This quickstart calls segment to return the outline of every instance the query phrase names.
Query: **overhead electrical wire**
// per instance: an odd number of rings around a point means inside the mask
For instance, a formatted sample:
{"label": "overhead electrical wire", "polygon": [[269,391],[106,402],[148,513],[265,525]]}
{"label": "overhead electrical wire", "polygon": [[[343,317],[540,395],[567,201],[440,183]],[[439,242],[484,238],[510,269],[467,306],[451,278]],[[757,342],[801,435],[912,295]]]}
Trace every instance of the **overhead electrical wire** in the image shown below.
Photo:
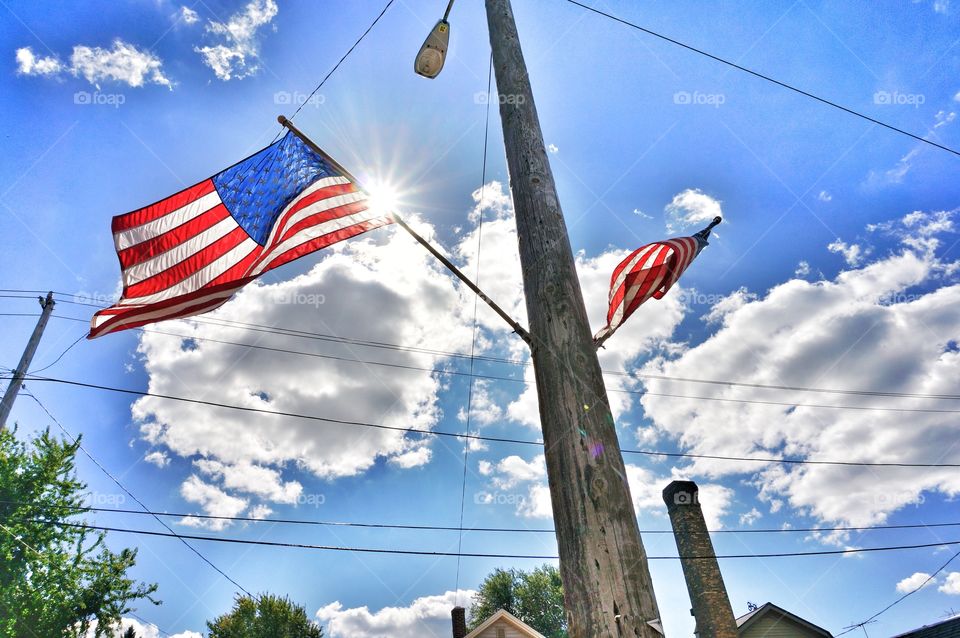
{"label": "overhead electrical wire", "polygon": [[[781,406],[795,408],[802,408],[909,413],[950,414],[960,413],[960,409],[926,408],[907,408],[884,406],[859,406],[792,402],[680,394],[645,390],[611,389],[610,392],[642,396],[654,396],[718,402]],[[284,353],[363,364],[460,376],[472,377],[526,384],[525,380],[502,376],[393,363],[367,360],[320,353],[310,353],[253,344],[240,343],[201,337],[197,337],[156,330],[144,330],[144,332],[167,335],[189,340],[204,341]]]}
{"label": "overhead electrical wire", "polygon": [[[486,90],[487,96],[485,112],[480,195],[477,207],[478,215],[476,255],[477,260],[474,281],[478,288],[480,284],[483,229],[488,148],[490,109],[490,94],[492,86],[493,64],[493,56],[491,51]],[[469,363],[469,383],[465,424],[465,432],[469,433],[472,420],[472,410],[474,391],[474,369],[478,328],[477,321],[480,293],[475,293],[474,298],[473,315],[471,329],[471,345]],[[463,536],[462,530],[464,518],[469,447],[469,441],[465,440],[463,448],[463,466],[459,513],[458,553],[462,550]],[[455,596],[455,605],[459,605],[461,564],[459,555],[456,563]],[[455,0],[449,0],[443,20],[447,20]]]}
{"label": "overhead electrical wire", "polygon": [[[41,552],[26,542],[16,535],[4,524],[0,523],[0,528],[9,535],[21,545],[34,553],[42,559],[48,558]],[[140,621],[154,626],[161,633],[168,635],[173,635],[161,629],[156,625],[146,620],[134,612],[128,610],[126,613]]]}
{"label": "overhead electrical wire", "polygon": [[308,96],[298,107],[289,119],[293,121],[297,115],[302,109],[314,96],[352,53],[357,47],[366,37],[385,14],[395,0],[389,0],[381,11],[369,26],[323,78]]}
{"label": "overhead electrical wire", "polygon": [[[434,525],[373,523],[261,517],[226,516],[176,512],[158,512],[120,508],[82,506],[45,507],[49,510],[65,510],[75,512],[70,516],[86,512],[114,514],[144,515],[246,523],[288,524],[293,525],[422,531],[437,531],[493,533],[554,534],[556,529],[550,528],[463,527]],[[948,527],[960,527],[960,522],[941,522],[891,525],[789,528],[727,528],[708,530],[711,534],[772,534],[795,533],[822,533],[864,531],[885,531],[923,529],[934,529]],[[672,529],[640,529],[642,534],[674,534]],[[0,500],[0,504],[22,505],[21,502]]]}
{"label": "overhead electrical wire", "polygon": [[[216,325],[299,338],[311,339],[405,352],[411,352],[524,366],[532,365],[529,360],[512,359],[455,352],[415,347],[329,335],[230,320],[193,317],[192,321],[202,324]],[[960,394],[917,393],[871,390],[838,389],[706,379],[604,370],[603,374],[642,380],[652,380],[798,392],[848,395],[853,396],[945,400],[960,400]],[[260,349],[295,355],[337,359],[336,356],[290,349],[278,348],[191,335],[183,335],[160,330],[139,328],[142,332],[166,335],[241,347]],[[355,360],[360,363],[393,367],[406,367],[413,369],[468,377],[468,372],[427,368],[356,359],[339,358],[343,360]],[[55,318],[86,323],[86,319],[53,314]],[[614,390],[614,392],[633,394],[657,394],[640,390]],[[486,375],[480,378],[518,382],[522,380]],[[105,306],[67,300],[62,302],[99,308]],[[680,398],[711,398],[678,396]],[[54,293],[58,295],[69,295],[69,293]],[[853,409],[862,409],[859,405]]]}
{"label": "overhead electrical wire", "polygon": [[[527,380],[495,375],[394,363],[287,349],[169,332],[161,330],[137,328],[145,333],[165,335],[188,340],[200,341],[294,355],[424,372],[527,384]],[[821,404],[693,395],[659,392],[648,390],[635,390],[612,388],[610,392],[643,396],[655,396],[696,400],[805,408],[868,411],[919,413],[960,413],[960,409],[922,408],[904,408],[885,406],[860,406]],[[838,393],[877,397],[888,396],[892,397],[937,400],[958,400],[960,395],[924,395],[904,393],[885,393],[877,391],[857,391],[793,388],[789,386],[772,386],[725,381],[693,379],[661,376],[655,376],[659,380],[722,385],[745,386],[767,389],[788,390],[796,389],[812,392]],[[83,321],[75,318],[56,316],[60,318]],[[605,374],[622,374],[611,372]]]}
{"label": "overhead electrical wire", "polygon": [[907,598],[924,588],[931,582],[953,562],[960,554],[958,551],[935,571],[931,574],[919,585],[915,588],[907,592],[879,611],[862,622],[854,624],[843,631],[835,635],[835,638],[842,636],[866,625],[872,622],[881,615],[900,603]]}
{"label": "overhead electrical wire", "polygon": [[[296,418],[329,423],[387,430],[427,436],[442,436],[493,442],[540,446],[544,442],[519,439],[410,428],[282,411],[275,411],[247,406],[240,406],[199,399],[135,390],[49,377],[28,376],[25,380],[31,382],[45,382],[138,396],[156,398],[245,412],[256,413],[289,418]],[[744,457],[644,450],[621,449],[621,453],[660,457],[694,458],[732,461],[780,464],[918,468],[928,467],[937,468],[960,467],[960,463],[925,463],[871,462],[755,457]],[[0,375],[0,379],[9,379],[9,375]]]}
{"label": "overhead electrical wire", "polygon": [[253,598],[253,594],[218,567],[209,559],[166,524],[158,515],[152,513],[148,507],[82,445],[78,439],[68,431],[32,392],[25,392],[26,396],[32,398],[43,411],[84,454],[110,479],[142,508],[144,512],[151,513],[154,519],[173,536],[179,538],[181,542],[204,562],[222,576],[247,595]]}
{"label": "overhead electrical wire", "polygon": [[45,371],[56,365],[67,353],[83,340],[86,338],[87,334],[88,333],[84,332],[64,350],[49,364],[37,370],[28,371],[28,374],[37,374]]}
{"label": "overhead electrical wire", "polygon": [[565,0],[569,3],[675,45],[756,77],[850,114],[877,125],[958,156],[960,156],[960,151],[951,148],[887,123],[845,106],[764,74],[657,32],[634,23],[576,0]]}
{"label": "overhead electrical wire", "polygon": [[[193,535],[178,535],[184,539],[248,545],[359,553],[445,557],[516,559],[555,560],[559,558],[554,555],[513,554],[416,550],[325,545]],[[810,557],[910,550],[960,545],[960,539],[933,543],[829,550],[820,550],[805,552],[784,552],[737,554],[724,554],[713,556],[688,555],[680,556],[648,556],[647,560],[678,560],[685,559],[696,560],[710,558],[729,559]],[[29,522],[74,528],[160,537],[177,537],[177,535],[161,532],[41,519],[25,519]]]}

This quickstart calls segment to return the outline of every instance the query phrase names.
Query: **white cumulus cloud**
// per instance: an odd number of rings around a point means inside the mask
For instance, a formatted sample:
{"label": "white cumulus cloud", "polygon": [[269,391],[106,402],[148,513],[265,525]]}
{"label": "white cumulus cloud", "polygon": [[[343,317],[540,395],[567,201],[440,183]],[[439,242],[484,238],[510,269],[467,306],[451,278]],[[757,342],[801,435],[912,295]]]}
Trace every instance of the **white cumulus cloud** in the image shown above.
{"label": "white cumulus cloud", "polygon": [[194,50],[200,54],[205,64],[213,70],[217,78],[226,81],[245,78],[254,74],[260,69],[260,39],[259,32],[261,28],[271,23],[278,13],[278,7],[275,0],[251,0],[241,11],[229,17],[226,22],[210,21],[206,28],[207,32],[221,40],[218,45],[198,47]]}
{"label": "white cumulus cloud", "polygon": [[[162,635],[171,638],[203,638],[202,634],[194,631],[186,631],[174,634],[161,634],[160,629],[155,625],[149,623],[145,624],[135,619],[123,617],[118,627],[114,628],[112,632],[108,634],[108,638],[122,638],[126,631],[132,628],[138,638],[161,638]],[[96,635],[97,625],[97,621],[94,619],[84,638],[94,638]]]}
{"label": "white cumulus cloud", "polygon": [[699,189],[687,189],[674,196],[672,200],[665,208],[667,231],[673,234],[694,226],[704,226],[718,216],[722,216],[721,202],[708,195]]}
{"label": "white cumulus cloud", "polygon": [[857,266],[861,264],[863,259],[870,252],[858,244],[850,244],[838,239],[826,246],[830,252],[837,253],[842,255],[848,266]]}
{"label": "white cumulus cloud", "polygon": [[960,595],[960,572],[950,572],[945,575],[945,579],[942,585],[937,589],[941,592],[950,595]]}
{"label": "white cumulus cloud", "polygon": [[[749,383],[847,389],[885,389],[924,394],[950,394],[960,373],[960,356],[955,345],[960,336],[960,285],[956,280],[956,262],[946,263],[936,256],[941,239],[917,234],[930,225],[948,227],[937,213],[900,219],[901,246],[893,252],[838,274],[834,279],[814,282],[794,278],[774,286],[762,297],[726,314],[722,326],[703,342],[676,355],[653,358],[642,372],[676,377],[726,379]],[[815,459],[960,463],[960,450],[955,443],[955,420],[951,414],[861,410],[826,410],[803,406],[804,402],[869,407],[939,408],[944,404],[928,400],[900,400],[791,393],[762,397],[797,405],[760,405],[707,399],[759,398],[742,388],[671,382],[669,392],[707,398],[694,401],[646,394],[641,401],[647,416],[664,435],[676,439],[686,452],[730,456],[786,456]],[[863,467],[757,465],[699,459],[686,468],[698,476],[751,475],[761,501],[782,501],[798,512],[826,522],[842,522],[855,525],[880,523],[895,511],[921,502],[928,491],[955,498],[960,492],[960,475],[945,468],[911,468],[881,475]],[[663,382],[647,381],[650,390],[660,390]]]}
{"label": "white cumulus cloud", "polygon": [[[297,342],[205,321],[223,319],[444,351],[467,352],[470,342],[469,318],[461,292],[433,258],[402,231],[392,227],[340,244],[321,255],[318,263],[304,273],[277,284],[256,283],[249,285],[233,300],[198,323],[189,320],[164,323],[161,330],[186,337],[143,333],[139,347],[151,392],[199,398],[216,396],[217,402],[266,410],[309,415],[429,431],[440,417],[437,401],[445,380],[431,371],[444,359],[438,355],[402,350],[372,350],[343,343],[306,339]],[[189,478],[182,495],[209,513],[240,512],[245,505],[297,502],[303,478],[289,475],[295,471],[327,480],[362,474],[381,461],[402,470],[429,463],[431,439],[390,430],[192,405],[144,397],[131,407],[142,436],[154,449],[172,457],[195,459],[196,475]],[[293,356],[264,350],[240,348],[204,339],[293,348],[315,356]],[[316,355],[375,360],[405,368],[375,366]],[[414,222],[422,233],[432,238],[431,227]],[[238,499],[226,500],[213,490]]]}
{"label": "white cumulus cloud", "polygon": [[169,456],[161,450],[155,450],[145,455],[143,460],[161,468],[166,467],[170,461]]}
{"label": "white cumulus cloud", "polygon": [[58,74],[63,71],[63,65],[61,61],[54,56],[50,56],[40,57],[35,54],[30,47],[24,47],[16,50],[15,56],[17,63],[17,73],[22,75],[53,76]]}
{"label": "white cumulus cloud", "polygon": [[69,65],[65,65],[55,57],[39,57],[28,47],[18,49],[16,53],[19,74],[26,75],[55,77],[65,73],[84,78],[91,84],[99,87],[102,82],[108,81],[126,84],[131,87],[140,87],[146,84],[156,84],[172,89],[173,85],[163,72],[163,61],[150,51],[139,49],[134,45],[117,38],[110,49],[80,45],[74,46]]}
{"label": "white cumulus cloud", "polygon": [[180,18],[185,24],[190,25],[197,23],[200,20],[199,15],[196,11],[186,6],[182,6],[180,12]]}
{"label": "white cumulus cloud", "polygon": [[896,591],[900,593],[908,593],[922,586],[927,587],[935,584],[935,580],[931,579],[931,574],[920,572],[916,572],[910,576],[899,581],[896,585]]}
{"label": "white cumulus cloud", "polygon": [[388,607],[372,612],[366,607],[346,608],[338,601],[326,605],[316,612],[316,617],[325,626],[325,635],[335,638],[419,638],[426,636],[447,636],[450,632],[450,612],[457,602],[467,607],[476,592],[469,590],[461,590],[458,595],[453,590],[439,595],[426,596],[415,599],[407,607]]}
{"label": "white cumulus cloud", "polygon": [[[248,500],[232,496],[213,485],[206,483],[196,475],[192,475],[181,485],[180,494],[187,501],[198,505],[203,509],[203,514],[211,516],[234,517],[239,516],[248,506]],[[216,519],[204,519],[193,517],[182,518],[180,524],[196,527],[204,527],[216,531],[222,530],[230,525],[229,521]]]}

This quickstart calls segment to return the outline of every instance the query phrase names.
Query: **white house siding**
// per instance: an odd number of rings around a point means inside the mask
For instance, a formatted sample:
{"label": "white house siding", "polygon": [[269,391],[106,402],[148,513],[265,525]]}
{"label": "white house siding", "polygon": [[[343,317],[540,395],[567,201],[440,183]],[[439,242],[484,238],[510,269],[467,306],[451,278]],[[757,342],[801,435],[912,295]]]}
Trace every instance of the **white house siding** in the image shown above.
{"label": "white house siding", "polygon": [[529,634],[524,633],[515,628],[507,622],[501,620],[492,625],[479,634],[478,634],[476,638],[498,638],[497,628],[504,628],[504,638],[529,638]]}

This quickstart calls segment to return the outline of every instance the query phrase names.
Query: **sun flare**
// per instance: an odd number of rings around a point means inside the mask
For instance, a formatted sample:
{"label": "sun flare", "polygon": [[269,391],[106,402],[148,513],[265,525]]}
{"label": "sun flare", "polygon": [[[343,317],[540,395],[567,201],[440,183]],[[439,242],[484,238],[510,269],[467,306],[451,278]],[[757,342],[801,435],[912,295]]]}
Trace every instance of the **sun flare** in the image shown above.
{"label": "sun flare", "polygon": [[398,189],[390,183],[383,181],[374,181],[366,186],[370,210],[379,215],[384,215],[391,213],[399,212],[397,209],[400,203],[400,193]]}

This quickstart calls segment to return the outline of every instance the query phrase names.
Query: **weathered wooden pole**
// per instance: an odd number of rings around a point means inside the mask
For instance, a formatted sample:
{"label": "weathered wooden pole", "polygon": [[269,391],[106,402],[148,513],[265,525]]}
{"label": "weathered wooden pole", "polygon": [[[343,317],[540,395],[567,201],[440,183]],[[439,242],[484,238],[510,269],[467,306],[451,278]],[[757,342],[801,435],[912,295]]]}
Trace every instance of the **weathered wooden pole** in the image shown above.
{"label": "weathered wooden pole", "polygon": [[586,313],[573,256],[544,143],[510,0],[486,0],[486,5],[512,193],[514,202],[543,437],[569,627],[570,638],[621,637],[659,638],[659,614],[609,404]]}
{"label": "weathered wooden pole", "polygon": [[49,292],[45,298],[39,298],[42,311],[37,324],[27,344],[21,359],[17,367],[14,371],[9,385],[0,404],[0,432],[4,429],[8,418],[38,346],[55,304],[53,293]]}

